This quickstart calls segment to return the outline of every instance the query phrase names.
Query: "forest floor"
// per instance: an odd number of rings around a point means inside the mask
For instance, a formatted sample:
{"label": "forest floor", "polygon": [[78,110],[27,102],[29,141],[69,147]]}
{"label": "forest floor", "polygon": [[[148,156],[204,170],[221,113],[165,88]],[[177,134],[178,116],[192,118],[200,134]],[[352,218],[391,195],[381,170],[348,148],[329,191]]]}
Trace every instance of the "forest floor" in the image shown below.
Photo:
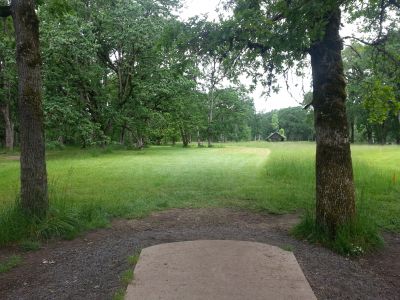
{"label": "forest floor", "polygon": [[277,215],[263,214],[224,208],[203,208],[199,209],[173,209],[155,213],[145,218],[137,220],[115,220],[109,228],[92,231],[72,241],[51,241],[36,252],[22,253],[11,247],[0,249],[0,259],[16,253],[23,257],[22,264],[7,273],[0,274],[0,283],[1,299],[112,299],[115,294],[123,285],[120,278],[122,273],[130,268],[128,257],[144,248],[157,244],[181,241],[209,239],[254,241],[277,246],[293,251],[318,299],[400,299],[400,235],[396,233],[385,233],[386,247],[379,252],[356,259],[350,259],[336,254],[324,248],[294,239],[289,233],[290,228],[299,222],[299,216],[295,214]]}

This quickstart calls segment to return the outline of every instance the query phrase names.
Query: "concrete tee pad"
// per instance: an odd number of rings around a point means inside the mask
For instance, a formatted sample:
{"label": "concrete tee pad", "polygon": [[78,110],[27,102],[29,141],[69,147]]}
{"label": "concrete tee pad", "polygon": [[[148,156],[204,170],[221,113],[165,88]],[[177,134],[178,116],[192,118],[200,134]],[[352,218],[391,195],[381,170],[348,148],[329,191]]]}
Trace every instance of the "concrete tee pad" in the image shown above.
{"label": "concrete tee pad", "polygon": [[233,241],[195,241],[178,243],[164,244],[148,248],[143,250],[135,270],[134,282],[129,286],[125,299],[130,300],[227,300],[307,299],[311,300],[316,298],[299,265],[293,253],[285,251],[276,247],[260,243]]}

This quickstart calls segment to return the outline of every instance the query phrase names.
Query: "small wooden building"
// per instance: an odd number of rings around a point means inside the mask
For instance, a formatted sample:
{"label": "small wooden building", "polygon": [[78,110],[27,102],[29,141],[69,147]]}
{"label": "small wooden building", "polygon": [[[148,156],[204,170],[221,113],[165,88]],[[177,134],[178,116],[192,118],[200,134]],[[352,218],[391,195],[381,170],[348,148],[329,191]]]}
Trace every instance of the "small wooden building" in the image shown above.
{"label": "small wooden building", "polygon": [[267,137],[267,141],[274,142],[282,142],[286,140],[286,137],[277,132],[271,134]]}

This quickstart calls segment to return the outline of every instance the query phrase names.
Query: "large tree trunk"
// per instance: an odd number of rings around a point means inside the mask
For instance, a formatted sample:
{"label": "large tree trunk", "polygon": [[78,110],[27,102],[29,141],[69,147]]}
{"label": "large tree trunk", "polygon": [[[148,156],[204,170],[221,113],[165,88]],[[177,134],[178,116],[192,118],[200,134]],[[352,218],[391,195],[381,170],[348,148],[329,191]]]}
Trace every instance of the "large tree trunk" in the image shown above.
{"label": "large tree trunk", "polygon": [[341,15],[339,8],[331,12],[325,31],[325,36],[321,41],[314,43],[311,52],[313,79],[313,104],[315,111],[315,124],[317,144],[316,167],[316,224],[329,232],[333,238],[339,226],[352,221],[355,216],[355,195],[351,154],[349,139],[349,132],[345,101],[347,97],[341,52],[343,48],[343,44],[339,34]]}
{"label": "large tree trunk", "polygon": [[40,217],[45,216],[48,209],[47,177],[45,155],[45,148],[42,101],[41,86],[41,76],[40,72],[41,60],[39,48],[39,22],[35,10],[35,0],[13,0],[11,5],[16,37],[18,75],[19,79],[19,98],[21,153],[21,206],[28,213]]}
{"label": "large tree trunk", "polygon": [[0,109],[3,115],[5,123],[5,146],[8,151],[13,151],[14,145],[14,125],[11,119],[10,113],[9,104],[5,104],[5,105],[0,107]]}

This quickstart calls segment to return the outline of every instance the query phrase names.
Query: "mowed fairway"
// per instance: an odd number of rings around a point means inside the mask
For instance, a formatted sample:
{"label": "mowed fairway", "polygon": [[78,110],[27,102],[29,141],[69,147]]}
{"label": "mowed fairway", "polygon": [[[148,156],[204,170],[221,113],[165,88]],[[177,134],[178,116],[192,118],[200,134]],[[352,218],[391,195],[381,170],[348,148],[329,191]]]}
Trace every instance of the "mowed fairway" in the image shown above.
{"label": "mowed fairway", "polygon": [[[96,227],[113,217],[141,217],[153,211],[171,208],[192,207],[237,207],[274,213],[284,213],[313,208],[315,200],[314,193],[314,165],[315,145],[311,143],[294,143],[274,144],[262,143],[251,143],[229,144],[213,148],[152,147],[142,151],[131,151],[121,150],[109,151],[72,149],[47,153],[51,204],[59,210],[71,210],[78,214],[81,221],[85,221]],[[396,146],[353,146],[353,152],[359,211],[378,223],[382,228],[400,232],[400,148]],[[0,155],[0,209],[6,209],[15,201],[18,189],[19,164],[15,157]]]}

